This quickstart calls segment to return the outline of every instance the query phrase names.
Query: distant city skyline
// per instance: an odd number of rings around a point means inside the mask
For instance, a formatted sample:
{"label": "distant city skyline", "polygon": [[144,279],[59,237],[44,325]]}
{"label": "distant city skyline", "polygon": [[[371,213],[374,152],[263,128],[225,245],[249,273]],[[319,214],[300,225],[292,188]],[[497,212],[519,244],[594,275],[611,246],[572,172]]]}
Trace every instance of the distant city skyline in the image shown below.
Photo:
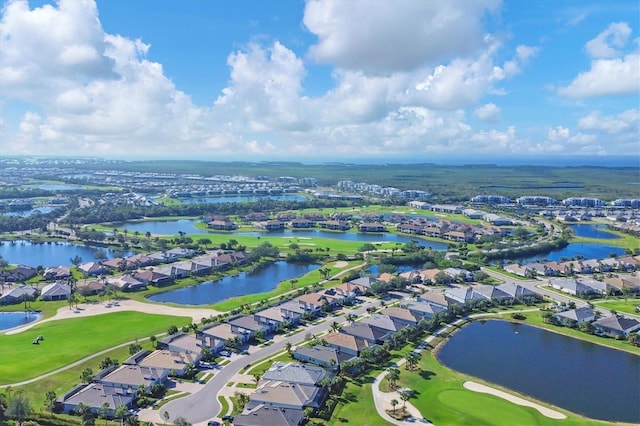
{"label": "distant city skyline", "polygon": [[0,17],[0,155],[85,156],[128,159],[177,159],[266,161],[389,163],[418,162],[443,164],[484,163],[507,164],[577,164],[638,166],[640,151],[640,3],[632,1],[524,2],[515,0],[439,1],[327,1],[196,0],[143,2],[91,0],[58,1],[5,1]]}

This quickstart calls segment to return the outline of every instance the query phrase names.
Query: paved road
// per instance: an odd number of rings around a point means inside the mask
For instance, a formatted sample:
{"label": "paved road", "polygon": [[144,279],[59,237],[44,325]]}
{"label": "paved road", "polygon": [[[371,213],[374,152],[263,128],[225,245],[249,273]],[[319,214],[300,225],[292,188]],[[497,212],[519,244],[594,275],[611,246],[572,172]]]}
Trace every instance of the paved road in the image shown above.
{"label": "paved road", "polygon": [[[334,317],[329,316],[323,323],[304,328],[297,334],[278,341],[269,346],[257,350],[247,355],[234,356],[231,362],[220,369],[210,381],[202,386],[201,390],[188,396],[171,401],[155,412],[157,416],[156,421],[162,422],[161,414],[168,411],[171,421],[180,415],[193,424],[205,422],[216,417],[221,409],[217,396],[223,387],[244,367],[248,364],[252,364],[261,359],[272,355],[285,349],[287,342],[294,344],[303,340],[305,335],[309,333],[316,335],[328,331],[334,321],[343,322],[347,314],[363,315],[367,309],[380,301],[368,301],[362,303],[352,310],[344,310],[341,314]],[[140,413],[143,420],[153,420],[147,418],[148,413]]]}

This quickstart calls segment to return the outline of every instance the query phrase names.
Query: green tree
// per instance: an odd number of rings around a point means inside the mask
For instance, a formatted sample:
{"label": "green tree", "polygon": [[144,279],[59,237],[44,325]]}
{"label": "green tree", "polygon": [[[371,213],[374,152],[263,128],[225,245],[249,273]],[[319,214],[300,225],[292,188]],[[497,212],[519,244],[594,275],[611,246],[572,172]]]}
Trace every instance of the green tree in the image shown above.
{"label": "green tree", "polygon": [[396,368],[390,368],[388,371],[387,375],[387,379],[389,383],[390,388],[394,389],[395,388],[400,377],[400,370]]}
{"label": "green tree", "polygon": [[128,413],[128,409],[127,408],[124,404],[120,404],[116,409],[114,415],[115,418],[120,420],[121,426],[123,422]]}
{"label": "green tree", "polygon": [[98,417],[105,420],[105,426],[106,426],[110,411],[110,406],[109,402],[106,402],[102,404],[102,405],[98,410]]}
{"label": "green tree", "polygon": [[80,375],[80,378],[83,383],[90,383],[93,378],[93,372],[91,368],[85,368]]}
{"label": "green tree", "polygon": [[[46,392],[45,396],[44,405],[45,410],[50,411],[48,412],[53,412],[54,408],[55,408],[55,404],[57,397],[56,392],[51,390]],[[0,419],[1,417],[1,412],[0,414]]]}
{"label": "green tree", "polygon": [[5,415],[9,418],[14,420],[21,426],[26,419],[33,411],[30,401],[25,395],[23,391],[17,391],[11,395],[7,403],[7,407],[5,411]]}
{"label": "green tree", "polygon": [[396,411],[396,407],[399,403],[397,399],[392,399],[390,402],[393,408],[393,412],[395,415]]}
{"label": "green tree", "polygon": [[173,425],[176,426],[191,426],[191,422],[190,424],[184,417],[177,417],[174,421]]}

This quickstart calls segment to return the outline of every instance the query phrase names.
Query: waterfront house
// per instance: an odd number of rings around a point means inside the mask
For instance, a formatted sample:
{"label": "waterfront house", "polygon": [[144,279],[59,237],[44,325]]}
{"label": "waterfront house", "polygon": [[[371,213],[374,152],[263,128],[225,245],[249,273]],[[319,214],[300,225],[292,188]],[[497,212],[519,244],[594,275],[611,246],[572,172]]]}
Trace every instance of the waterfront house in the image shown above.
{"label": "waterfront house", "polygon": [[70,268],[66,266],[60,266],[56,267],[46,268],[43,274],[43,278],[46,280],[64,280],[68,279],[71,275]]}
{"label": "waterfront house", "polygon": [[615,338],[626,338],[629,333],[640,330],[640,321],[634,318],[626,317],[619,315],[611,315],[613,316],[602,317],[593,323],[598,334],[600,334]]}
{"label": "waterfront house", "polygon": [[366,223],[361,223],[359,226],[359,231],[362,232],[385,232],[386,230],[385,226],[383,224],[374,222],[364,222]]}
{"label": "waterfront house", "polygon": [[[406,302],[401,302],[400,305],[401,307],[406,309],[413,315],[417,318],[431,319],[435,315],[441,312],[445,312],[448,310],[446,308],[438,305],[424,302],[420,301],[410,301]],[[380,313],[386,313],[387,309],[393,309],[391,308],[387,308]]]}
{"label": "waterfront house", "polygon": [[593,322],[596,318],[596,314],[593,308],[587,307],[581,307],[574,309],[565,311],[557,313],[553,317],[557,322],[566,326],[574,327],[584,322]]}
{"label": "waterfront house", "polygon": [[99,262],[89,262],[80,265],[77,267],[79,271],[83,273],[88,276],[96,276],[101,275],[107,272],[107,268]]}

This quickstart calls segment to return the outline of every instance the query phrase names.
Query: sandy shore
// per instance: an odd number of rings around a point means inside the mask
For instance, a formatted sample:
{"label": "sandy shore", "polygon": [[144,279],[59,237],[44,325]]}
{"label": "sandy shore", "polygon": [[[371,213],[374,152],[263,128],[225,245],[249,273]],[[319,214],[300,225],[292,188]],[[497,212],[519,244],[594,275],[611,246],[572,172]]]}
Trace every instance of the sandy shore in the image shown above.
{"label": "sandy shore", "polygon": [[211,309],[197,308],[182,308],[156,304],[144,303],[132,300],[120,300],[116,301],[99,303],[79,304],[77,309],[71,309],[68,307],[61,307],[53,317],[33,322],[23,326],[6,331],[6,334],[16,334],[29,329],[41,323],[63,319],[74,318],[104,314],[121,311],[134,311],[146,313],[176,316],[184,316],[191,317],[194,323],[199,323],[203,317],[216,316],[219,312]]}
{"label": "sandy shore", "polygon": [[473,391],[490,394],[504,399],[515,404],[536,409],[538,411],[543,415],[549,418],[556,419],[565,419],[567,416],[559,412],[516,396],[491,387],[471,381],[466,381],[463,385],[465,388]]}

